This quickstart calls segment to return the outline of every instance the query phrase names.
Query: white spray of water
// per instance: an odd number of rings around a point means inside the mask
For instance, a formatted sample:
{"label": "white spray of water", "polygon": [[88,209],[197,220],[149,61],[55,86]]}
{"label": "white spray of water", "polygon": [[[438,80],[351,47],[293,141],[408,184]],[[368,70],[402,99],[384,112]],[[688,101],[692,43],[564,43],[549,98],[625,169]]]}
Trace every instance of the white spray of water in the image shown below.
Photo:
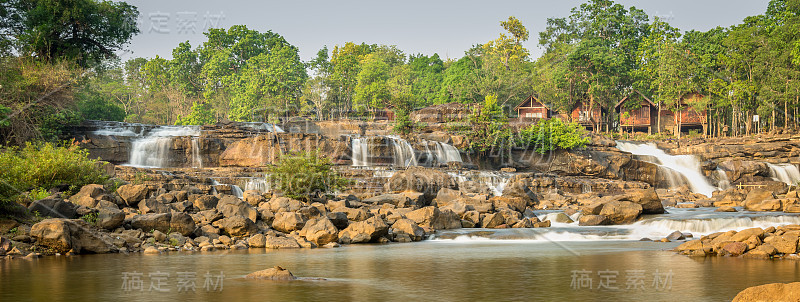
{"label": "white spray of water", "polygon": [[800,171],[795,165],[791,164],[776,164],[766,163],[770,169],[771,176],[777,180],[785,183],[789,185],[795,185],[800,179]]}
{"label": "white spray of water", "polygon": [[[666,169],[671,188],[682,183],[688,185],[692,192],[699,193],[710,197],[717,188],[713,186],[703,174],[701,170],[701,166],[697,158],[691,155],[669,155],[651,143],[643,144],[639,144],[617,141],[617,148],[623,151],[629,152],[636,155],[643,155],[658,160],[654,163]],[[669,174],[672,170],[681,176],[679,180],[676,174]]]}

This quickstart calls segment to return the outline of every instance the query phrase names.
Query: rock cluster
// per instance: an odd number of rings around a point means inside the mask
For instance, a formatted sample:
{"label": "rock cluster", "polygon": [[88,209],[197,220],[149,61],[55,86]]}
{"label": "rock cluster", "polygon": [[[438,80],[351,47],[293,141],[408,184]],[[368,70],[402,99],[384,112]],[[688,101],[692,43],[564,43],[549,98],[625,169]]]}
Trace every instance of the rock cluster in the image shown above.
{"label": "rock cluster", "polygon": [[705,236],[698,239],[685,242],[675,249],[679,253],[691,256],[739,256],[757,258],[790,258],[797,259],[798,243],[800,236],[800,225],[787,225],[776,227],[770,227],[766,229],[758,228],[752,228],[738,231],[719,232]]}

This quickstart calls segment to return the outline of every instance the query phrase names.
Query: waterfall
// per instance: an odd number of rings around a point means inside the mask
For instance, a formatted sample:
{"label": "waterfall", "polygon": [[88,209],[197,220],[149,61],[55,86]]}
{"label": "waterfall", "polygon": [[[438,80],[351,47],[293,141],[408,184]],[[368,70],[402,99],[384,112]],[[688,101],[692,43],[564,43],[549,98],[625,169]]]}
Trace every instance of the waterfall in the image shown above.
{"label": "waterfall", "polygon": [[239,186],[235,185],[230,185],[231,189],[231,194],[241,199],[242,197],[243,199],[243,192],[242,190]]}
{"label": "waterfall", "polygon": [[245,189],[246,191],[250,190],[254,190],[262,193],[266,193],[270,191],[271,191],[271,186],[267,180],[266,178],[252,178],[247,181],[245,185]]}
{"label": "waterfall", "polygon": [[776,164],[766,163],[770,169],[770,176],[777,180],[785,183],[789,185],[796,185],[799,180],[800,182],[800,171],[795,165],[791,164]]}
{"label": "waterfall", "polygon": [[436,152],[437,162],[446,164],[450,162],[462,162],[462,159],[460,153],[457,148],[449,144],[438,142],[436,142]]}
{"label": "waterfall", "polygon": [[448,174],[456,180],[460,187],[466,182],[468,181],[484,185],[489,188],[494,196],[501,196],[503,191],[512,176],[509,173],[481,171],[479,172],[469,171],[464,173],[448,172]]}
{"label": "waterfall", "polygon": [[398,167],[402,167],[415,166],[418,164],[414,150],[410,144],[405,140],[401,138],[393,136],[388,136],[389,139],[393,148],[393,152],[394,166]]}
{"label": "waterfall", "polygon": [[365,138],[352,138],[351,142],[352,156],[352,166],[370,166],[369,157],[369,141]]}
{"label": "waterfall", "polygon": [[718,177],[718,186],[721,190],[725,190],[731,188],[731,185],[728,177],[726,172],[721,169],[717,168],[716,170]]}
{"label": "waterfall", "polygon": [[199,143],[197,138],[193,137],[192,140],[192,163],[194,168],[203,168],[202,159],[200,152],[200,150]]}
{"label": "waterfall", "polygon": [[670,187],[675,187],[684,184],[688,185],[692,192],[702,194],[710,197],[713,191],[717,190],[702,173],[700,162],[692,155],[669,155],[651,143],[643,144],[639,144],[617,141],[617,148],[623,151],[629,152],[635,155],[642,155],[651,157],[642,157],[649,162],[648,158],[655,158],[654,164],[663,167]]}
{"label": "waterfall", "polygon": [[[172,138],[190,136],[194,137],[199,136],[200,132],[199,127],[189,126],[159,126],[140,136],[132,141],[129,161],[129,165],[138,167],[161,168],[167,167],[169,163],[171,147],[172,147]],[[199,149],[198,151],[198,159],[199,157]]]}

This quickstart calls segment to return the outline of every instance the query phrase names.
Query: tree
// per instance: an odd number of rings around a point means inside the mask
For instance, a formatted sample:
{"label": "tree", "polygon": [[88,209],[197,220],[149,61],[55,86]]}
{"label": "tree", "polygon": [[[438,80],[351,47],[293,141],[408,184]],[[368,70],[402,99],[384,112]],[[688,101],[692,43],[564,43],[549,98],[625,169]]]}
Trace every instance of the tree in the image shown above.
{"label": "tree", "polygon": [[315,197],[330,193],[343,187],[349,182],[337,173],[329,159],[316,153],[304,153],[295,153],[283,154],[275,165],[268,168],[267,174],[271,184],[274,184],[274,188],[285,196],[302,200],[309,200]]}
{"label": "tree", "polygon": [[123,2],[88,0],[57,0],[53,1],[37,0],[8,0],[0,9],[0,14],[6,15],[4,24],[0,24],[6,27],[7,35],[12,37],[19,53],[47,60],[69,59],[74,60],[84,67],[95,65],[105,59],[117,57],[115,52],[120,50],[139,31],[135,23],[139,13],[135,7]]}

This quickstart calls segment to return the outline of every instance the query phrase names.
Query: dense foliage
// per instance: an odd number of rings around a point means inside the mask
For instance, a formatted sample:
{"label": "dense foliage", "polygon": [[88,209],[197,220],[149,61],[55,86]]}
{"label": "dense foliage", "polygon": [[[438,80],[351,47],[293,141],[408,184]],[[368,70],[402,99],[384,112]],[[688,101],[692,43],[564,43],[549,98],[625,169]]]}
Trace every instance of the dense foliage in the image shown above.
{"label": "dense foliage", "polygon": [[333,169],[333,165],[330,160],[315,153],[302,152],[298,153],[283,154],[275,165],[270,167],[267,172],[270,183],[273,184],[273,189],[281,193],[285,196],[292,198],[304,200],[330,193],[342,188],[347,184],[347,180],[341,176]]}
{"label": "dense foliage", "polygon": [[104,183],[108,178],[99,162],[88,158],[88,151],[73,145],[60,146],[50,143],[28,144],[21,148],[11,147],[0,152],[0,202],[9,202],[14,201],[24,193],[30,191],[46,191],[57,187],[66,186],[68,190],[74,191],[87,184],[98,183]]}
{"label": "dense foliage", "polygon": [[568,150],[582,147],[591,142],[590,138],[586,135],[584,127],[574,122],[565,122],[558,118],[540,120],[536,123],[520,131],[518,144],[533,150],[540,154],[544,154],[559,149]]}

